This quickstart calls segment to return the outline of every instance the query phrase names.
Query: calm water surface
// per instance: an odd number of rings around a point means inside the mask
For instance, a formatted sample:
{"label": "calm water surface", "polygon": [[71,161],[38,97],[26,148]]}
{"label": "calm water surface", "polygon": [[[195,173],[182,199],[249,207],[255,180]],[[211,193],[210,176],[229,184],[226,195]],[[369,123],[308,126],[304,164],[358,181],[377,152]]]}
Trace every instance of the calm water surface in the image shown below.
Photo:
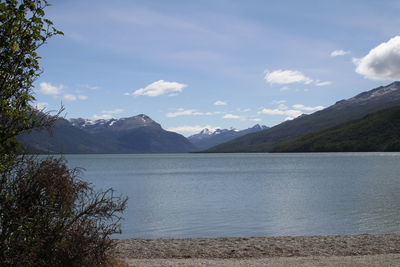
{"label": "calm water surface", "polygon": [[112,187],[120,193],[129,197],[128,207],[124,216],[122,237],[159,238],[294,235],[324,235],[370,233],[400,233],[400,153],[323,153],[319,154],[167,154],[145,155],[66,155],[70,166],[79,166],[86,169],[82,178],[93,183],[99,189]]}

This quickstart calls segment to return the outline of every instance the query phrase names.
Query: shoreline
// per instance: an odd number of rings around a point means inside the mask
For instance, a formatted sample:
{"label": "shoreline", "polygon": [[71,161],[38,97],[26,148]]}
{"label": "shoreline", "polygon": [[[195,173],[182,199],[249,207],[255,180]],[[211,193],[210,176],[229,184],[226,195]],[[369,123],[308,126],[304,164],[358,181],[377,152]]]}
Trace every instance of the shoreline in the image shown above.
{"label": "shoreline", "polygon": [[173,239],[127,239],[115,240],[115,248],[114,252],[115,257],[125,260],[128,262],[134,259],[139,260],[168,259],[205,259],[222,260],[231,259],[238,260],[287,257],[292,258],[317,257],[340,257],[391,254],[400,254],[400,234],[381,234],[377,235],[365,234],[360,235],[311,236],[255,237],[241,238],[237,237],[227,238],[195,238]]}

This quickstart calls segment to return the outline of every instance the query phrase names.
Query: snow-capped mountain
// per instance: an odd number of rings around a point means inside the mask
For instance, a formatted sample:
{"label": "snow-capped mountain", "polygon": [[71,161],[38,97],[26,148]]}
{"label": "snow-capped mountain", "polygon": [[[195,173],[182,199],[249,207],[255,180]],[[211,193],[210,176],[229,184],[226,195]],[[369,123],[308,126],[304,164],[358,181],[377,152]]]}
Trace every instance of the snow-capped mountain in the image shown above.
{"label": "snow-capped mountain", "polygon": [[114,143],[126,150],[132,151],[132,153],[156,153],[179,152],[186,152],[195,151],[196,149],[186,138],[179,134],[167,131],[162,128],[161,125],[153,120],[148,115],[141,114],[131,117],[118,119],[100,120],[91,121],[80,118],[78,119],[71,119],[70,122],[76,127],[95,136]]}
{"label": "snow-capped mountain", "polygon": [[161,129],[161,126],[149,117],[143,114],[139,114],[139,115],[131,117],[118,119],[114,119],[114,118],[107,120],[102,119],[98,120],[89,120],[81,118],[75,119],[70,119],[71,124],[76,127],[86,131],[93,134],[100,133],[106,131],[122,131],[135,129],[143,127],[151,127]]}
{"label": "snow-capped mountain", "polygon": [[390,106],[390,103],[400,100],[400,82],[398,81],[390,84],[386,86],[381,86],[372,90],[361,93],[353,97],[346,100],[342,100],[337,102],[333,105],[324,110],[336,110],[343,109],[348,107],[361,106],[388,105]]}
{"label": "snow-capped mountain", "polygon": [[144,114],[139,115],[127,118],[103,120],[72,119],[68,121],[64,119],[59,119],[52,130],[53,134],[51,135],[46,131],[35,132],[29,135],[23,136],[23,140],[33,151],[41,153],[173,153],[190,152],[198,149],[193,145],[182,135],[164,130],[159,124]]}
{"label": "snow-capped mountain", "polygon": [[195,134],[189,137],[188,139],[196,139],[200,140],[203,139],[207,139],[213,136],[214,136],[230,132],[231,131],[237,131],[237,130],[233,128],[229,129],[219,129],[211,130],[207,128],[205,128],[202,130],[197,134]]}
{"label": "snow-capped mountain", "polygon": [[233,139],[249,133],[257,132],[263,130],[268,129],[268,127],[263,125],[256,124],[252,127],[247,129],[241,130],[237,130],[233,128],[229,129],[221,129],[211,130],[207,128],[203,129],[200,133],[188,137],[189,141],[201,150],[204,150],[216,145],[229,141]]}

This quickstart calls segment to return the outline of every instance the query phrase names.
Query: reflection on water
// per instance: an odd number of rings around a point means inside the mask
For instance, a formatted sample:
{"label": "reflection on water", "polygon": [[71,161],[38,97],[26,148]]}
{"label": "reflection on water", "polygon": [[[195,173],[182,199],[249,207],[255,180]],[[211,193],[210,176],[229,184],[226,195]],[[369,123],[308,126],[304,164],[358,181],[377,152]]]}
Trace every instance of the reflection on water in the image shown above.
{"label": "reflection on water", "polygon": [[123,226],[123,237],[144,237],[148,238],[171,237],[261,236],[278,235],[319,235],[400,232],[400,153],[321,153],[317,154],[168,154],[146,155],[66,155],[71,166],[79,166],[86,169],[82,178],[94,183],[97,188],[105,188],[112,187],[120,193],[129,197],[128,205]]}

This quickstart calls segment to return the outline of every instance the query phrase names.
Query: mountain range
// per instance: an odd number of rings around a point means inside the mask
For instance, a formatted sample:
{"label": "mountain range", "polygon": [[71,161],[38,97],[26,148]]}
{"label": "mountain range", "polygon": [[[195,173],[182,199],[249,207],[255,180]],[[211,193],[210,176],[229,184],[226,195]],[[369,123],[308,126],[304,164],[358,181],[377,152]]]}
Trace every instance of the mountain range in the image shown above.
{"label": "mountain range", "polygon": [[36,153],[132,153],[176,153],[191,152],[198,149],[182,135],[172,132],[164,130],[160,125],[144,114],[120,119],[100,120],[93,121],[80,118],[68,120],[62,119],[58,119],[50,133],[44,130],[37,131],[21,136],[20,139],[27,147],[29,151]]}
{"label": "mountain range", "polygon": [[276,145],[289,140],[310,133],[326,129],[354,120],[360,119],[368,114],[391,107],[400,106],[400,82],[394,82],[386,86],[382,86],[359,94],[349,99],[336,102],[334,105],[309,115],[303,115],[295,119],[284,122],[269,129],[245,135],[220,145],[218,145],[207,150],[204,152],[270,152]]}
{"label": "mountain range", "polygon": [[[329,107],[309,115],[304,115],[292,120],[286,121],[271,128],[259,125],[240,131],[233,129],[218,129],[214,131],[205,128],[199,133],[186,138],[180,134],[164,130],[160,124],[143,114],[127,118],[94,121],[80,118],[67,120],[62,118],[58,119],[50,133],[44,130],[36,131],[20,136],[19,140],[23,142],[31,152],[36,153],[182,153],[199,151],[210,152],[260,152],[283,151],[310,151],[355,151],[358,144],[356,139],[353,146],[341,148],[339,144],[349,144],[348,139],[350,139],[349,131],[355,132],[360,140],[371,140],[372,136],[378,136],[368,125],[376,123],[376,128],[382,127],[382,122],[399,113],[378,113],[372,116],[376,112],[392,107],[400,107],[400,82],[394,82],[386,86],[382,86],[359,94],[346,100],[341,100]],[[373,148],[372,144],[368,145],[373,149],[381,151],[395,146],[389,142],[385,147]],[[395,145],[397,137],[391,131],[390,135]],[[325,142],[333,144],[330,148],[321,144]],[[371,138],[363,139],[363,135]],[[365,129],[362,132],[355,129]]]}
{"label": "mountain range", "polygon": [[217,129],[213,131],[206,128],[199,133],[188,137],[188,140],[193,144],[200,150],[204,150],[209,148],[229,141],[239,137],[247,134],[261,131],[270,128],[262,124],[262,126],[257,124],[252,127],[247,129],[242,130],[230,129]]}
{"label": "mountain range", "polygon": [[212,132],[207,129],[202,130],[199,134],[187,138],[177,133],[164,130],[159,123],[156,122],[146,115],[141,114],[132,117],[117,119],[110,119],[106,120],[102,119],[96,121],[80,118],[67,120],[62,118],[59,118],[50,132],[43,130],[36,130],[30,133],[20,136],[19,140],[24,143],[30,152],[37,153],[51,154],[56,153],[76,154],[93,153],[102,154],[113,153],[183,153],[192,152],[225,142],[242,135],[252,132],[259,131],[266,128],[266,126],[255,125],[254,127],[245,130],[239,131],[231,129],[219,129]]}

